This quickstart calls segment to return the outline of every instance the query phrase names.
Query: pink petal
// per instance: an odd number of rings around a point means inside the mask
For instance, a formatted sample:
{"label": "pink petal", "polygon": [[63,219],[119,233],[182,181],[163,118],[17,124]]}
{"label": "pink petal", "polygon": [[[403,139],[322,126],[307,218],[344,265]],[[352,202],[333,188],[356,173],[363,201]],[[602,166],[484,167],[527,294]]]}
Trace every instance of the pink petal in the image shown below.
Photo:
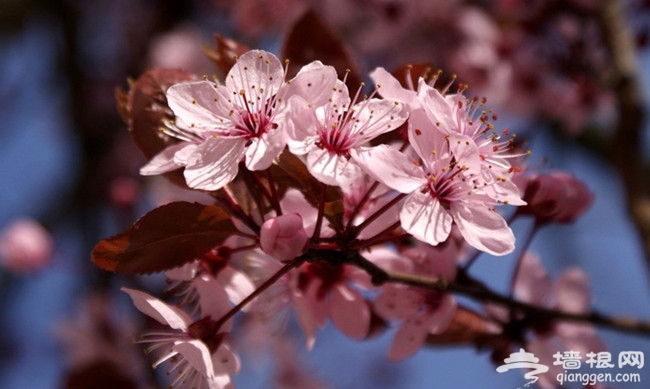
{"label": "pink petal", "polygon": [[416,166],[413,161],[409,161],[405,155],[398,150],[386,145],[380,145],[376,147],[366,148],[362,147],[350,151],[352,158],[362,167],[364,171],[377,180],[389,187],[402,193],[409,193],[417,189],[427,182],[420,167]]}
{"label": "pink petal", "polygon": [[514,250],[515,237],[513,233],[502,216],[495,211],[488,208],[487,205],[477,204],[471,207],[462,203],[452,203],[450,206],[450,211],[457,226],[462,235],[470,245],[482,251],[495,255],[506,255]]}
{"label": "pink petal", "polygon": [[189,145],[195,146],[186,142],[180,142],[164,149],[156,155],[146,164],[140,169],[140,174],[145,176],[152,175],[156,175],[175,170],[181,167],[174,159],[175,153]]}
{"label": "pink petal", "polygon": [[564,271],[559,278],[556,285],[557,307],[559,310],[572,313],[583,313],[588,311],[591,305],[590,292],[590,286],[589,279],[586,273],[580,269],[576,268],[571,268]]}
{"label": "pink petal", "polygon": [[233,180],[237,174],[239,161],[243,158],[245,151],[245,139],[209,138],[199,146],[188,161],[184,174],[188,186],[198,189],[209,190],[218,190]]}
{"label": "pink petal", "polygon": [[[212,276],[207,274],[203,274],[192,282],[192,286],[196,289],[199,297],[199,304],[201,311],[201,317],[204,318],[209,317],[214,320],[218,320],[230,310],[231,306],[228,297],[222,285]],[[232,325],[232,321],[228,320],[221,328],[222,331],[228,331]]]}
{"label": "pink petal", "polygon": [[[236,270],[229,266],[225,266],[217,275],[217,280],[223,287],[229,299],[233,304],[238,304],[255,291],[255,284],[242,272]],[[241,310],[246,311],[247,307],[245,307]]]}
{"label": "pink petal", "polygon": [[307,154],[307,166],[312,175],[321,182],[330,185],[344,185],[347,183],[360,178],[363,173],[362,169],[353,161],[341,155],[336,154],[320,148],[315,148]]}
{"label": "pink petal", "polygon": [[[227,88],[237,93],[243,91],[247,94],[246,99],[256,102],[260,93],[270,96],[277,93],[284,80],[284,70],[282,65],[278,58],[271,53],[260,50],[252,50],[245,53],[239,57],[236,63],[227,75],[225,82]],[[263,99],[262,103],[266,103],[266,99]]]}
{"label": "pink petal", "polygon": [[409,287],[401,285],[388,285],[383,287],[383,291],[374,301],[373,306],[376,313],[385,320],[400,319],[414,317],[420,306],[421,298],[418,292]]}
{"label": "pink petal", "polygon": [[417,239],[428,243],[434,246],[446,240],[451,232],[452,218],[446,210],[442,206],[438,200],[434,198],[428,193],[423,193],[418,190],[407,197],[400,213],[400,219],[402,228],[411,234]]}
{"label": "pink petal", "polygon": [[428,166],[436,165],[436,162],[442,159],[447,160],[450,156],[446,150],[447,141],[445,138],[445,134],[438,130],[425,114],[423,109],[413,110],[409,119],[409,123],[408,134],[409,142],[417,154],[424,162]]}
{"label": "pink petal", "polygon": [[547,308],[551,308],[554,304],[551,278],[541,264],[537,256],[527,251],[522,258],[514,278],[513,292],[515,297],[521,301]]}
{"label": "pink petal", "polygon": [[283,133],[275,129],[268,133],[264,134],[260,137],[257,137],[250,139],[250,143],[246,148],[246,165],[249,170],[265,170],[270,166],[273,160],[284,148],[286,144]]}
{"label": "pink petal", "polygon": [[423,318],[418,317],[410,319],[406,319],[396,333],[388,356],[389,360],[394,362],[402,360],[416,353],[423,344],[428,334],[429,323]]}
{"label": "pink petal", "polygon": [[337,78],[337,74],[335,68],[331,66],[324,65],[319,61],[314,61],[302,67],[294,79],[288,84],[287,96],[297,95],[304,99],[307,104],[316,107],[324,105],[332,95],[332,89],[335,85]]}
{"label": "pink petal", "polygon": [[[223,123],[218,118],[228,118],[229,109],[226,103],[229,97],[225,92],[227,91],[211,81],[181,82],[171,86],[166,93],[169,106],[176,116],[180,117],[183,122],[195,129],[211,129],[223,127]],[[219,105],[218,102],[224,102]]]}
{"label": "pink petal", "polygon": [[223,342],[212,356],[212,359],[215,371],[217,375],[224,374],[238,374],[241,370],[241,362],[239,358],[236,353],[234,353],[232,349],[228,343]]}
{"label": "pink petal", "polygon": [[181,354],[191,367],[208,380],[208,381],[215,378],[214,367],[213,367],[211,354],[206,345],[202,341],[195,339],[191,340],[174,342],[173,350]]}
{"label": "pink petal", "polygon": [[195,278],[200,266],[198,261],[194,261],[186,264],[182,266],[169,270],[165,271],[165,275],[172,280],[189,281]]}
{"label": "pink petal", "polygon": [[384,68],[378,67],[369,74],[370,77],[377,87],[379,94],[385,98],[396,99],[401,101],[408,105],[415,104],[417,101],[417,95],[415,91],[407,89],[401,86],[400,82],[387,71]]}
{"label": "pink petal", "polygon": [[431,313],[429,332],[433,334],[440,334],[447,330],[454,317],[457,310],[457,302],[453,295],[447,294],[443,294],[441,304]]}
{"label": "pink petal", "polygon": [[357,115],[352,124],[352,134],[357,137],[354,143],[355,147],[364,145],[369,141],[382,134],[396,129],[403,124],[407,117],[407,112],[402,104],[394,100],[369,99],[361,102],[355,105],[352,109],[356,111]]}
{"label": "pink petal", "polygon": [[173,329],[187,331],[188,326],[192,321],[188,314],[179,308],[169,305],[158,299],[144,292],[124,287],[120,289],[128,294],[138,310],[161,323],[167,325]]}
{"label": "pink petal", "polygon": [[480,174],[483,164],[480,155],[480,151],[476,143],[471,137],[455,132],[451,132],[448,136],[450,149],[452,153],[457,161],[458,165],[465,169],[465,174],[470,175]]}
{"label": "pink petal", "polygon": [[343,284],[337,284],[331,292],[330,315],[333,323],[342,333],[354,339],[360,340],[365,338],[368,334],[370,322],[370,312],[368,304],[359,292],[350,288]]}

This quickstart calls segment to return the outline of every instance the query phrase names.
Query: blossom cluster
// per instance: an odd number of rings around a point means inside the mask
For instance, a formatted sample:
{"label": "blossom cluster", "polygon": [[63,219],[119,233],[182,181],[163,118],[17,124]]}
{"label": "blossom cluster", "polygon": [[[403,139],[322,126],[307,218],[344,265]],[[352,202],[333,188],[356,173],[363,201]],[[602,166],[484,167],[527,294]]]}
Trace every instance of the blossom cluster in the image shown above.
{"label": "blossom cluster", "polygon": [[[209,194],[215,204],[170,203],[150,212],[124,233],[99,243],[92,258],[101,268],[128,273],[164,272],[181,298],[176,306],[136,289],[124,288],[138,309],[169,329],[145,333],[141,340],[156,357],[154,367],[164,362],[173,362],[174,386],[232,388],[231,375],[240,372],[240,361],[228,342],[235,314],[244,312],[258,318],[281,317],[293,308],[308,349],[315,344],[318,330],[329,320],[345,335],[358,340],[370,337],[378,324],[398,327],[388,357],[398,361],[415,353],[432,336],[444,334],[460,310],[453,295],[445,291],[386,281],[388,273],[424,276],[450,283],[456,279],[459,264],[480,253],[502,256],[515,250],[515,236],[496,206],[507,204],[520,207],[522,215],[543,212],[547,221],[559,214],[567,220],[582,213],[526,206],[528,200],[539,205],[546,193],[564,193],[553,180],[541,181],[526,200],[517,184],[523,152],[516,151],[513,135],[495,128],[496,115],[485,107],[485,99],[465,97],[467,86],[452,82],[439,86],[440,73],[426,73],[414,78],[408,67],[403,81],[381,67],[369,74],[376,87],[367,95],[362,84],[351,93],[346,74],[340,78],[335,68],[316,60],[305,65],[291,78],[287,67],[271,52],[252,50],[240,54],[223,80],[183,76],[162,90],[165,99],[152,101],[143,115],[167,112],[156,125],[158,145],[149,162],[139,171],[144,175],[163,175],[186,187]],[[130,111],[131,118],[144,113]]]}

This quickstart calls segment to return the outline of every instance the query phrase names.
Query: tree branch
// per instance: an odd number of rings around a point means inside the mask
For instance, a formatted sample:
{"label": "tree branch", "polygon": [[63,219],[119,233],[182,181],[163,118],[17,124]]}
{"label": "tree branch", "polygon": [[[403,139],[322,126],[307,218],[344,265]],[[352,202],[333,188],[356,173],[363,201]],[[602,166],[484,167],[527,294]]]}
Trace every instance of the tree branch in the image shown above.
{"label": "tree branch", "polygon": [[620,173],[627,190],[627,201],[628,211],[637,227],[645,253],[646,261],[650,269],[650,195],[646,181],[645,169],[642,154],[642,134],[645,122],[645,115],[634,39],[628,25],[622,2],[618,0],[606,0],[603,5],[600,15],[600,22],[611,61],[612,79],[612,87],[616,95],[618,104],[618,119],[616,124],[613,145],[613,156],[614,162]]}

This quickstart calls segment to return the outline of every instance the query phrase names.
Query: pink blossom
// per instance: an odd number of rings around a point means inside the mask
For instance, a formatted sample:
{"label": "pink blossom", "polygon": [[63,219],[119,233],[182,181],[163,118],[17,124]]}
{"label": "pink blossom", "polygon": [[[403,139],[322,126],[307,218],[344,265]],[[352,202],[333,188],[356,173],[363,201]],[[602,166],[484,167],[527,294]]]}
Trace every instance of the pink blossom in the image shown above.
{"label": "pink blossom", "polygon": [[296,213],[290,213],[266,220],[261,228],[260,235],[260,246],[264,252],[282,261],[288,261],[304,253],[309,238],[303,227],[302,217]]}
{"label": "pink blossom", "polygon": [[54,243],[50,234],[37,222],[31,219],[23,218],[14,221],[0,233],[0,260],[3,266],[9,270],[18,273],[31,273],[42,268],[50,263],[54,249]]}
{"label": "pink blossom", "polygon": [[409,142],[421,160],[411,161],[402,153],[395,149],[382,145],[356,152],[355,157],[369,174],[392,189],[407,194],[400,212],[400,219],[402,228],[419,240],[435,245],[446,240],[451,231],[452,223],[455,223],[463,237],[471,246],[494,255],[505,255],[514,249],[515,237],[503,218],[494,209],[495,201],[485,193],[483,182],[477,177],[468,176],[464,160],[451,153],[446,135],[430,125],[427,117],[421,109],[411,113],[408,132]]}
{"label": "pink blossom", "polygon": [[434,87],[440,74],[433,75],[428,81],[420,77],[417,87],[410,84],[405,88],[391,75],[379,67],[371,75],[374,81],[382,86],[381,93],[386,97],[402,99],[412,111],[420,109],[426,114],[429,123],[420,122],[419,126],[427,128],[435,128],[447,137],[451,154],[457,159],[462,161],[465,174],[480,179],[485,194],[497,201],[514,205],[523,205],[517,186],[510,180],[512,173],[516,168],[511,166],[509,160],[521,155],[511,153],[512,138],[501,139],[509,133],[505,129],[502,134],[496,133],[490,119],[495,119],[497,115],[490,115],[490,111],[482,109],[486,99],[469,99],[464,96],[462,87],[457,93],[448,93],[449,85],[439,90]]}
{"label": "pink blossom", "polygon": [[231,182],[237,174],[239,163],[243,160],[248,170],[263,170],[269,167],[274,159],[286,146],[286,134],[291,127],[292,96],[296,99],[304,99],[310,103],[319,104],[323,89],[330,89],[327,78],[320,76],[326,67],[311,66],[307,71],[301,72],[290,84],[285,82],[285,71],[277,57],[265,51],[253,50],[242,55],[227,75],[224,86],[208,80],[175,84],[167,90],[167,100],[178,119],[173,123],[166,123],[168,133],[184,141],[166,148],[140,170],[143,175],[159,174],[185,166],[184,173],[188,186],[199,189],[216,190]]}
{"label": "pink blossom", "polygon": [[306,155],[306,163],[310,173],[320,181],[329,185],[348,185],[363,176],[363,171],[355,160],[352,151],[367,144],[371,140],[384,133],[397,129],[407,119],[407,113],[400,102],[396,100],[385,100],[370,97],[359,101],[359,92],[351,99],[345,82],[335,79],[334,92],[329,97],[329,102],[321,107],[311,104],[303,109],[294,119],[296,123],[289,146],[293,154]]}
{"label": "pink blossom", "polygon": [[[376,299],[373,306],[378,315],[387,320],[401,320],[400,326],[395,335],[388,358],[393,361],[401,360],[415,353],[423,344],[428,334],[442,334],[448,327],[457,309],[457,304],[455,299],[452,295],[434,290],[430,290],[397,284],[388,284],[382,288],[382,292]],[[440,277],[448,281],[453,281],[456,276],[456,261],[457,253],[456,246],[452,244],[445,245],[444,248],[435,248],[422,243],[415,247],[398,254],[385,250],[373,250],[369,257],[377,262],[389,260],[391,269],[423,276]]]}
{"label": "pink blossom", "polygon": [[348,265],[334,266],[320,262],[315,262],[304,264],[292,273],[291,285],[293,292],[293,302],[300,325],[307,337],[307,348],[311,349],[315,343],[316,330],[325,325],[327,318],[331,319],[333,324],[344,334],[354,339],[360,340],[367,336],[370,328],[370,307],[357,287],[361,286],[367,288],[371,286],[369,276],[360,269]]}
{"label": "pink blossom", "polygon": [[[554,285],[546,271],[542,266],[538,257],[530,252],[526,252],[521,261],[514,279],[513,290],[514,296],[524,302],[559,311],[578,314],[583,314],[588,312],[591,305],[588,276],[579,268],[571,268],[564,271]],[[539,325],[533,328],[532,339],[528,339],[526,350],[540,357],[541,361],[551,369],[548,375],[540,377],[540,385],[544,388],[555,388],[549,377],[553,377],[562,372],[561,366],[554,365],[552,357],[558,350],[573,350],[585,355],[590,352],[597,352],[605,350],[605,346],[598,336],[594,327],[588,324],[568,322],[554,322],[549,325]]]}
{"label": "pink blossom", "polygon": [[[209,316],[216,318],[222,313],[229,308],[228,301],[234,304],[238,304],[255,291],[255,285],[247,274],[233,267],[231,263],[232,250],[228,245],[224,245],[207,252],[200,258],[185,265],[165,272],[170,281],[177,281],[170,289],[174,289],[178,286],[185,284],[185,289],[177,293],[184,296],[182,303],[191,305],[200,310],[203,316]],[[246,311],[247,306],[241,310]]]}
{"label": "pink blossom", "polygon": [[594,197],[585,184],[577,179],[573,175],[563,172],[553,172],[549,173],[542,173],[522,178],[526,181],[522,185],[525,192],[524,199],[528,204],[517,211],[522,214],[533,215],[539,223],[553,222],[562,223],[571,223],[584,213],[591,205]]}
{"label": "pink blossom", "polygon": [[184,311],[174,306],[169,305],[156,298],[137,290],[126,288],[121,289],[130,296],[137,309],[164,325],[169,326],[170,330],[145,333],[139,343],[145,343],[150,344],[146,352],[157,352],[161,354],[153,365],[154,368],[164,362],[169,361],[175,365],[170,371],[177,371],[177,375],[171,385],[182,384],[193,388],[230,389],[234,388],[230,376],[239,372],[240,368],[240,361],[224,340],[226,332],[218,332],[219,328],[215,327],[217,322],[207,318],[195,321]]}

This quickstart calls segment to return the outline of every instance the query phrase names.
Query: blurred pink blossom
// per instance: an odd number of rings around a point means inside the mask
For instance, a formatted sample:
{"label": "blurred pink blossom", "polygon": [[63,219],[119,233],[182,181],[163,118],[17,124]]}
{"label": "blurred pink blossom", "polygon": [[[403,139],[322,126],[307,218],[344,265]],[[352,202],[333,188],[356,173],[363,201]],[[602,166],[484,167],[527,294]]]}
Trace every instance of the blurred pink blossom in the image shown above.
{"label": "blurred pink blossom", "polygon": [[7,226],[0,234],[0,261],[5,268],[16,273],[31,273],[39,270],[50,263],[54,252],[54,243],[50,233],[35,220],[27,218],[22,218],[14,221]]}

